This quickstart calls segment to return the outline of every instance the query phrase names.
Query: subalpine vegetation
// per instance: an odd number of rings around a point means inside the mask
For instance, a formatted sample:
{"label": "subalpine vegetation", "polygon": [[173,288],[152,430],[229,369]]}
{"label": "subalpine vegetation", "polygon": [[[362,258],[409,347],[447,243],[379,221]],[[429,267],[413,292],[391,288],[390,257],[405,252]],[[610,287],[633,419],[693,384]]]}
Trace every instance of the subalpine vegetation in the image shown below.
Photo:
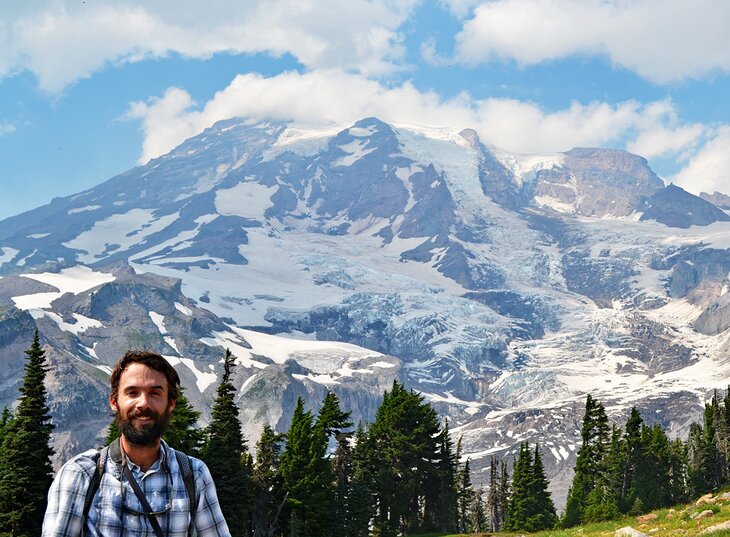
{"label": "subalpine vegetation", "polygon": [[[609,423],[603,404],[587,396],[575,473],[564,513],[558,517],[548,489],[540,445],[521,444],[513,461],[492,458],[485,490],[472,485],[469,460],[462,455],[461,440],[454,442],[448,422],[442,423],[425,398],[396,381],[385,393],[372,424],[353,424],[334,392],[328,392],[316,412],[306,409],[302,399],[298,399],[288,431],[281,433],[265,426],[252,456],[244,439],[234,398],[234,357],[226,351],[223,375],[213,407],[211,424],[203,430],[196,427],[199,415],[182,393],[164,438],[173,446],[205,460],[211,470],[232,535],[244,537],[304,536],[319,537],[382,537],[423,534],[437,535],[496,532],[527,532],[611,520],[678,504],[730,484],[730,396],[721,400],[716,393],[706,406],[702,422],[693,424],[687,438],[671,440],[659,425],[648,425],[634,407],[623,427]],[[20,400],[14,412],[4,411],[0,420],[0,534],[37,536],[51,477],[49,438],[52,428],[44,387],[45,357],[37,333],[29,350]],[[119,434],[112,424],[108,440]]]}

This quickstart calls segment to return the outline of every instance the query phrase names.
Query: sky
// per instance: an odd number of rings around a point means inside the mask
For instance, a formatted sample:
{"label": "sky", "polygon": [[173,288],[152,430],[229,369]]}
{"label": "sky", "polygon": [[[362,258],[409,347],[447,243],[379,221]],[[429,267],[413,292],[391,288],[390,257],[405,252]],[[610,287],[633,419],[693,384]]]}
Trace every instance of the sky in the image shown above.
{"label": "sky", "polygon": [[623,149],[643,156],[660,177],[693,192],[730,192],[730,2],[723,0],[211,0],[102,1],[3,0],[0,11],[0,219],[89,188],[162,154],[219,120],[236,116],[345,126],[370,115],[391,122],[475,129],[483,142],[516,154],[553,153],[584,145]]}

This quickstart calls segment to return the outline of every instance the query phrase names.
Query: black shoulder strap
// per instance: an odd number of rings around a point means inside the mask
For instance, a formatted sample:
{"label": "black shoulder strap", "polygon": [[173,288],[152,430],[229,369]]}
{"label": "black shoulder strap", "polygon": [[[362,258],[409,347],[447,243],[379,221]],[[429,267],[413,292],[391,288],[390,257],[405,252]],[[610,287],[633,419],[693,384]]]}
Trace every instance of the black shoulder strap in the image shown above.
{"label": "black shoulder strap", "polygon": [[98,489],[105,469],[106,461],[108,457],[109,448],[108,446],[95,454],[95,471],[91,478],[91,480],[87,489],[82,516],[82,535],[86,534],[86,522],[93,499]]}
{"label": "black shoulder strap", "polygon": [[188,535],[192,537],[194,534],[194,522],[197,505],[195,478],[190,457],[180,451],[174,450],[177,461],[182,474],[189,500],[190,523]]}
{"label": "black shoulder strap", "polygon": [[[121,450],[118,438],[108,446],[104,447],[95,457],[96,461],[96,468],[91,480],[86,494],[82,519],[82,535],[85,534],[86,522],[93,499],[99,487],[105,468],[106,462],[110,455],[110,448],[112,451],[112,459],[116,462],[121,462]],[[189,501],[190,519],[190,523],[188,535],[192,537],[195,534],[194,529],[194,522],[197,506],[195,478],[190,457],[179,451],[173,449],[182,474]]]}

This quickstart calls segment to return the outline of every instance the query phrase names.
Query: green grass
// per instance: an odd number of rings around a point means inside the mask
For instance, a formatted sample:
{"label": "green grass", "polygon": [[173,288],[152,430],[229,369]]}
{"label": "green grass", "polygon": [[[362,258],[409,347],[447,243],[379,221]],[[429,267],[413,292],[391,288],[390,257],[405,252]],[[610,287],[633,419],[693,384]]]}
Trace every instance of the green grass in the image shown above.
{"label": "green grass", "polygon": [[[567,529],[550,530],[535,533],[519,532],[485,533],[477,534],[431,534],[427,537],[513,537],[524,535],[531,537],[614,537],[615,531],[620,528],[630,526],[650,536],[665,537],[692,537],[698,535],[706,528],[725,521],[730,520],[730,501],[715,504],[698,506],[694,503],[677,506],[673,509],[662,509],[652,512],[657,515],[656,519],[640,524],[635,517],[629,516],[616,520],[585,525]],[[696,520],[689,517],[694,513],[698,513],[705,510],[716,511],[714,515],[704,519]],[[712,537],[730,537],[730,530],[722,530],[708,534]]]}

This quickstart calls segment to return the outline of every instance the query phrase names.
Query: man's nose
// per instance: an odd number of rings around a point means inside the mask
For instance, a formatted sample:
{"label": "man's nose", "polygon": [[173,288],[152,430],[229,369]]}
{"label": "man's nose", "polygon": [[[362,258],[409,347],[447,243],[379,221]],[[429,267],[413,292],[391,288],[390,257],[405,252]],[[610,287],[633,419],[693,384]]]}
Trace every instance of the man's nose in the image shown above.
{"label": "man's nose", "polygon": [[142,393],[137,397],[136,402],[136,406],[139,408],[149,408],[149,399],[147,394]]}

